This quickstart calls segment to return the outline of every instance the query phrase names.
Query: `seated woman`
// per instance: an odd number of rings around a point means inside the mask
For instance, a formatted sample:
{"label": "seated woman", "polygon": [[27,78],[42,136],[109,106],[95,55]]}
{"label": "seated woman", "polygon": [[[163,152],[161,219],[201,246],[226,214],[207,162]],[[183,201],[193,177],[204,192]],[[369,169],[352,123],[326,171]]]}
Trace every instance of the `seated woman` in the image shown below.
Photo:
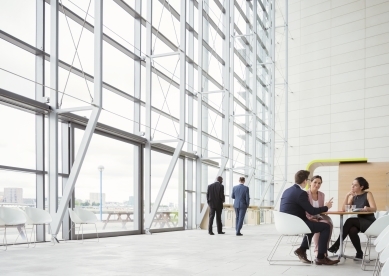
{"label": "seated woman", "polygon": [[[324,193],[320,192],[319,190],[321,186],[322,182],[322,177],[318,175],[315,176],[311,178],[311,182],[309,190],[307,191],[310,203],[315,208],[324,206],[325,197]],[[313,216],[307,213],[306,214],[307,218],[312,221],[321,222],[326,223],[330,225],[330,233],[328,242],[327,247],[328,248],[332,233],[333,225],[332,221],[330,217],[326,215],[315,215]],[[315,244],[315,248],[314,250],[315,256],[317,256],[318,250],[318,243],[320,235],[320,233],[315,233],[313,237],[313,240]]]}
{"label": "seated woman", "polygon": [[[362,212],[374,212],[377,210],[374,198],[371,192],[366,191],[369,187],[369,183],[362,177],[358,177],[352,182],[351,191],[346,195],[343,206],[343,212],[345,205],[356,205],[356,208],[363,208]],[[357,252],[355,259],[360,261],[363,257],[363,252],[361,248],[360,240],[358,234],[360,232],[364,233],[375,220],[374,214],[358,214],[358,217],[348,218],[345,223],[343,227],[343,231],[342,238],[344,240],[348,234],[353,245]],[[334,253],[339,249],[340,241],[340,236],[335,243],[327,251]]]}

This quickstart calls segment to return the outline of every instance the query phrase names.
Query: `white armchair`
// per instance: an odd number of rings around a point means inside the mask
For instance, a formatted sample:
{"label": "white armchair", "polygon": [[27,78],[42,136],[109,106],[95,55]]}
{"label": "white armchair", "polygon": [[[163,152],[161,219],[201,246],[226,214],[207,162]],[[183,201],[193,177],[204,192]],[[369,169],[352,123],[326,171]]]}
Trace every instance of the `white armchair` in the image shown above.
{"label": "white armchair", "polygon": [[[301,236],[303,237],[311,233],[311,231],[304,221],[299,218],[300,217],[294,216],[289,214],[276,211],[273,211],[275,225],[277,232],[281,235],[270,253],[267,259],[270,265],[280,261],[292,261],[290,260],[274,260],[273,258],[276,251],[284,236]],[[312,257],[311,247],[309,246],[311,261]]]}
{"label": "white armchair", "polygon": [[99,240],[96,223],[97,222],[97,218],[95,214],[93,212],[77,208],[73,210],[69,207],[69,214],[72,221],[72,225],[70,230],[69,232],[74,228],[76,228],[76,224],[79,224],[77,238],[78,241],[78,236],[81,228],[82,242],[83,240],[83,225],[86,224],[94,224],[96,231],[97,238],[97,242],[99,242]]}
{"label": "white armchair", "polygon": [[[22,210],[8,207],[0,207],[0,227],[4,227],[3,244],[4,246],[5,244],[5,249],[3,250],[7,250],[7,228],[12,227],[19,227],[23,230],[24,230],[25,235],[27,236],[25,227],[26,219],[26,218],[23,211]],[[29,247],[29,244],[27,240],[27,244]]]}
{"label": "white armchair", "polygon": [[35,225],[35,230],[37,225],[48,225],[50,229],[50,233],[52,233],[51,227],[50,223],[52,222],[52,218],[50,214],[46,211],[41,209],[28,207],[25,208],[26,224],[28,225],[32,225],[30,237],[30,243],[32,240],[32,235],[34,232],[34,248],[36,244],[36,234],[35,236],[36,231],[34,231],[34,227]]}

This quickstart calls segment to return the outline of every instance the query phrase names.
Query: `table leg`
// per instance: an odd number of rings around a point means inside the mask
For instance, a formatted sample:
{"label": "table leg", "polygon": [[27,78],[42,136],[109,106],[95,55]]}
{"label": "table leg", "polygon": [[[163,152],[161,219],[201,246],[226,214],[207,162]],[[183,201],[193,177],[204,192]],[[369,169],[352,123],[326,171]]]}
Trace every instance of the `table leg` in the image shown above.
{"label": "table leg", "polygon": [[342,235],[343,231],[343,215],[340,215],[340,237],[339,235],[340,239],[340,247],[339,258],[337,259],[342,259],[340,258],[344,257],[343,250],[343,239]]}
{"label": "table leg", "polygon": [[102,229],[104,230],[110,218],[111,214],[109,214],[104,225]]}

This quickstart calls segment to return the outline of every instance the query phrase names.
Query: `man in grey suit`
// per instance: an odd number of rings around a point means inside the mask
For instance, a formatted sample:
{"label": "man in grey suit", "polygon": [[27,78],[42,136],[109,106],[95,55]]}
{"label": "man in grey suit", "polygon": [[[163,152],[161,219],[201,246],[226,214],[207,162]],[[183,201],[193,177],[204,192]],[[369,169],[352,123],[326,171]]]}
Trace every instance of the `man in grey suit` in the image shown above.
{"label": "man in grey suit", "polygon": [[245,177],[240,177],[239,180],[239,185],[233,187],[232,196],[234,200],[234,206],[236,214],[236,234],[237,236],[241,236],[243,235],[240,231],[242,227],[246,211],[250,203],[249,191],[248,187],[244,185],[245,181]]}

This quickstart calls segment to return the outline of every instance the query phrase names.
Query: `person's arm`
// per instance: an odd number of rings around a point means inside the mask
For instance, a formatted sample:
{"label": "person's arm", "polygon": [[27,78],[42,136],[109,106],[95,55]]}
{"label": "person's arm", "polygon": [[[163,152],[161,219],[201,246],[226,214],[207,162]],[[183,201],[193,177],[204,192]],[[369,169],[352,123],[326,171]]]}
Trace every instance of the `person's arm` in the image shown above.
{"label": "person's arm", "polygon": [[345,211],[345,205],[352,205],[353,197],[354,197],[354,193],[351,191],[347,193],[342,206],[342,211]]}
{"label": "person's arm", "polygon": [[208,185],[206,196],[207,198],[207,203],[211,202],[210,201],[209,196],[209,187],[211,186]]}
{"label": "person's arm", "polygon": [[235,187],[233,187],[233,189],[231,197],[233,199],[235,199]]}
{"label": "person's arm", "polygon": [[367,199],[369,203],[370,207],[364,206],[364,211],[369,212],[376,212],[377,210],[376,204],[373,196],[371,192],[367,192]]}
{"label": "person's arm", "polygon": [[329,208],[333,207],[332,206],[332,202],[331,201],[327,203],[327,206],[325,206],[317,208],[313,207],[309,201],[308,196],[309,195],[305,192],[302,192],[299,197],[298,204],[307,212],[311,215],[315,215],[319,214],[323,212],[327,212]]}
{"label": "person's arm", "polygon": [[246,193],[246,198],[247,206],[251,205],[250,204],[250,200],[249,189],[247,186]]}
{"label": "person's arm", "polygon": [[225,186],[221,185],[221,197],[223,204],[225,202],[224,187]]}

